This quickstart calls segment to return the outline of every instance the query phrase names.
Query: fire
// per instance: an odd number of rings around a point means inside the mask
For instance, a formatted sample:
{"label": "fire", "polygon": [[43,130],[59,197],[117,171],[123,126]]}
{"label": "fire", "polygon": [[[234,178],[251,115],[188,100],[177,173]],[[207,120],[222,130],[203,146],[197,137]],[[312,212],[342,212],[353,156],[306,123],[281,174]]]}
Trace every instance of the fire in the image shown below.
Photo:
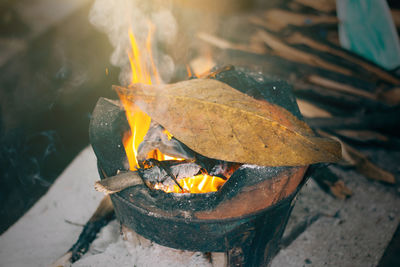
{"label": "fire", "polygon": [[[150,29],[147,36],[145,44],[138,44],[132,31],[129,31],[129,37],[131,48],[128,54],[131,70],[132,79],[131,84],[139,83],[150,84],[160,84],[160,78],[156,66],[153,59],[151,46],[151,40],[155,30],[154,26],[150,25]],[[121,93],[119,96],[126,112],[126,115],[131,131],[126,133],[123,138],[123,143],[129,163],[130,170],[134,171],[140,167],[137,159],[137,152],[139,145],[143,140],[150,127],[151,118],[138,107],[130,103]],[[224,184],[225,180],[221,178],[204,174],[194,176],[179,180],[179,183],[185,192],[196,193],[203,193],[216,191]],[[148,154],[148,158],[156,159],[160,161],[169,160],[183,160],[185,159],[176,158],[166,155],[157,149],[155,149]],[[169,193],[171,192],[180,193],[183,191],[176,185],[169,187],[159,185],[155,185],[155,189],[161,189]],[[164,132],[170,140],[173,136],[166,130]],[[139,48],[144,48],[144,53]]]}
{"label": "fire", "polygon": [[[208,174],[202,174],[186,178],[179,181],[180,186],[184,189],[185,192],[196,193],[214,192],[218,190],[225,182],[225,180],[219,177],[207,175]],[[156,184],[154,188],[163,190],[168,193],[175,192],[181,192],[180,188],[176,185],[168,186],[161,184]]]}
{"label": "fire", "polygon": [[209,74],[211,70],[215,65],[215,63],[212,58],[212,55],[210,49],[206,49],[203,54],[203,56],[200,56],[192,60],[190,64],[186,66],[186,70],[188,74],[188,77],[194,76],[198,78],[201,78]]}

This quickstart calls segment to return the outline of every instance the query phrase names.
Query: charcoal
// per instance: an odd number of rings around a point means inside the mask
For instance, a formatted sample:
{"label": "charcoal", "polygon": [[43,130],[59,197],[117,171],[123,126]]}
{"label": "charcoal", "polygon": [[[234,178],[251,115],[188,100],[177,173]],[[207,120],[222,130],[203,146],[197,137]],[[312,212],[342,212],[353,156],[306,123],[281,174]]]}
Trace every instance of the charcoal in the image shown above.
{"label": "charcoal", "polygon": [[[173,176],[177,179],[182,179],[188,177],[193,176],[199,173],[201,166],[193,162],[189,162],[169,161],[164,161],[163,166],[157,163],[153,163],[153,167],[144,169],[139,169],[138,171],[143,180],[152,184],[157,183],[168,183],[167,179],[171,178],[166,169],[167,167]],[[158,162],[153,160],[152,162]]]}
{"label": "charcoal", "polygon": [[193,160],[195,157],[195,153],[190,149],[182,143],[173,137],[169,138],[165,131],[163,127],[156,122],[152,121],[149,129],[144,139],[140,144],[138,148],[138,153],[137,157],[140,162],[146,159],[148,154],[153,150],[157,149],[164,154],[167,155],[178,158],[181,158],[189,160]]}

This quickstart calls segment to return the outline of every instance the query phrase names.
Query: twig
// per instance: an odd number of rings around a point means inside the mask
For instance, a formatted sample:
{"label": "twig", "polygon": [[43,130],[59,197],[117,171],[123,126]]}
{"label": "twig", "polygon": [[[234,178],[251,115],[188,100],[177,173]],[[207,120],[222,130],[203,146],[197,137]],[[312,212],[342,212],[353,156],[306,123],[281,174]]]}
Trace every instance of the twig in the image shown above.
{"label": "twig", "polygon": [[143,184],[143,181],[137,172],[130,171],[128,172],[121,173],[115,176],[109,177],[106,178],[96,182],[95,185],[95,189],[100,192],[101,192],[107,195],[115,193],[121,191],[126,188],[137,185]]}
{"label": "twig", "polygon": [[65,222],[71,225],[82,227],[84,227],[84,224],[76,223],[66,219],[64,219]]}
{"label": "twig", "polygon": [[105,196],[91,217],[85,225],[76,243],[69,249],[67,253],[62,256],[51,265],[52,267],[67,266],[76,261],[80,259],[88,250],[90,245],[96,237],[98,232],[114,218],[114,211],[111,200],[109,196]]}

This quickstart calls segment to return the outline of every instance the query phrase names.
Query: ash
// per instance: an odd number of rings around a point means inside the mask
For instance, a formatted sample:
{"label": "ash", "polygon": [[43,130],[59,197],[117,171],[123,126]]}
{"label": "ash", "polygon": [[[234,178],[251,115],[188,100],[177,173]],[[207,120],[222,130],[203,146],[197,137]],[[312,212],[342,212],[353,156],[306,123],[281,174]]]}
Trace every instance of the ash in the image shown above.
{"label": "ash", "polygon": [[182,266],[188,266],[192,267],[199,266],[212,266],[202,253],[178,250],[158,245],[139,236],[131,230],[124,229],[124,234],[120,235],[120,226],[117,221],[113,221],[101,231],[98,237],[92,245],[88,253],[80,260],[74,263],[71,267],[87,267],[96,266],[100,267],[117,266],[138,266],[142,267],[163,266],[175,267]]}

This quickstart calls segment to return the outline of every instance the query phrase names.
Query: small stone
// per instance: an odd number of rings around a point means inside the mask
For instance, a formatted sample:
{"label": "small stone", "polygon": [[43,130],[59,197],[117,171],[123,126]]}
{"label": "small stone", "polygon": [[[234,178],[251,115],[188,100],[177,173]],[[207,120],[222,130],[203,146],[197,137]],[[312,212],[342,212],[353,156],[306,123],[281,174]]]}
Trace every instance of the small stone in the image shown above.
{"label": "small stone", "polygon": [[311,264],[312,262],[310,259],[306,258],[304,262],[307,264]]}

